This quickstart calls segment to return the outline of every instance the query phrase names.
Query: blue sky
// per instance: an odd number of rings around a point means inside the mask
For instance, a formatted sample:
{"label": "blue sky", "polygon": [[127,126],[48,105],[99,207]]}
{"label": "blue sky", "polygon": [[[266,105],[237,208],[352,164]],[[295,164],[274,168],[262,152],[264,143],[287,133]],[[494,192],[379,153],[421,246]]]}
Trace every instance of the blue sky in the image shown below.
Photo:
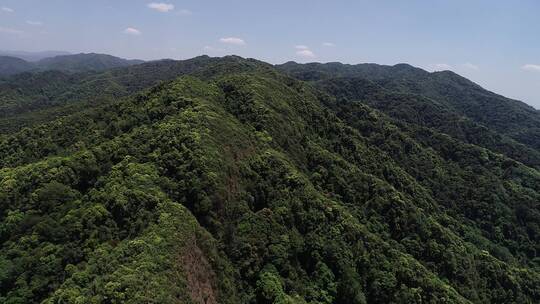
{"label": "blue sky", "polygon": [[431,71],[435,70],[450,69],[497,93],[524,101],[540,110],[540,1],[425,0],[387,1],[274,0],[270,1],[244,0],[217,1],[195,0],[146,1],[142,0],[0,0],[0,49],[33,51],[50,50],[63,50],[73,52],[100,52],[128,58],[152,59],[165,58],[185,59],[204,54],[219,56],[230,54],[257,58],[274,64],[294,60],[299,62],[320,61],[339,61],[347,63],[371,62],[385,64],[408,63]]}

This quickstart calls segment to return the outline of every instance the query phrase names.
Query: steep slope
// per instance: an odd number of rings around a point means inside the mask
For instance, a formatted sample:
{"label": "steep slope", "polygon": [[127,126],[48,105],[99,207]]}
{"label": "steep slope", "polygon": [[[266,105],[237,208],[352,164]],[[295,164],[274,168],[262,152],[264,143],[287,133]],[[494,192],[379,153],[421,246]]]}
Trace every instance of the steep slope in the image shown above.
{"label": "steep slope", "polygon": [[394,118],[396,123],[405,122],[422,127],[432,128],[442,133],[450,135],[460,141],[480,146],[502,154],[536,168],[540,168],[540,151],[520,143],[509,137],[492,130],[450,109],[436,100],[415,94],[395,92],[385,89],[371,81],[363,78],[342,78],[338,77],[317,82],[315,86],[335,97],[341,102],[359,101],[383,112]]}
{"label": "steep slope", "polygon": [[383,87],[395,92],[410,93],[424,96],[433,99],[452,110],[468,118],[497,132],[508,136],[536,150],[540,150],[540,112],[522,102],[506,98],[488,91],[474,83],[450,71],[430,73],[403,63],[393,66],[386,66],[371,64],[348,65],[339,63],[320,64],[316,63],[304,65],[290,62],[276,67],[297,78],[309,81],[317,81],[337,77],[355,77],[371,80]]}
{"label": "steep slope", "polygon": [[[63,72],[51,71],[40,73],[16,75],[0,82],[0,133],[9,133],[34,124],[42,123],[67,114],[76,112],[95,105],[134,93],[157,84],[162,81],[171,80],[182,75],[200,73],[210,65],[219,66],[218,62],[236,61],[238,57],[230,56],[223,59],[202,56],[183,61],[165,60],[157,61],[99,72],[89,73],[68,74]],[[245,64],[250,64],[247,59]]]}
{"label": "steep slope", "polygon": [[267,64],[234,56],[191,65],[183,62],[187,76],[161,84],[135,96],[105,103],[4,137],[0,143],[0,224],[0,293],[2,302],[115,302],[276,303],[533,303],[540,297],[540,274],[538,270],[540,174],[537,170],[480,147],[463,142],[425,126],[394,120],[364,104],[335,99],[304,83],[280,74]]}

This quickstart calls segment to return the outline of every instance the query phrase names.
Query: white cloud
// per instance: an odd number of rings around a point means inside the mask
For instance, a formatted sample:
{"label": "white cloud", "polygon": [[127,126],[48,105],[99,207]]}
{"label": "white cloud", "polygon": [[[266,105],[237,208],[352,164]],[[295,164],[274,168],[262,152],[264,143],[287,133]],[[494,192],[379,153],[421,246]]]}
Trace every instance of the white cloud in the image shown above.
{"label": "white cloud", "polygon": [[224,37],[226,38],[221,38],[218,40],[222,43],[234,45],[245,45],[246,43],[243,39],[235,37]]}
{"label": "white cloud", "polygon": [[330,42],[325,42],[324,41],[323,46],[328,47],[335,47],[335,44]]}
{"label": "white cloud", "polygon": [[461,65],[462,67],[473,70],[478,70],[479,68],[478,66],[471,63],[465,63]]}
{"label": "white cloud", "polygon": [[124,30],[125,35],[126,34],[133,35],[141,35],[141,33],[138,29],[131,27],[129,27]]}
{"label": "white cloud", "polygon": [[24,32],[22,31],[10,28],[2,27],[0,27],[0,33],[13,34],[21,34]]}
{"label": "white cloud", "polygon": [[14,11],[13,9],[6,7],[1,7],[1,10],[8,13],[13,13]]}
{"label": "white cloud", "polygon": [[526,64],[522,66],[522,69],[528,71],[533,71],[540,72],[540,65],[532,64]]}
{"label": "white cloud", "polygon": [[299,50],[295,53],[299,56],[306,58],[315,58],[316,56],[311,50],[307,49],[302,49],[304,50]]}
{"label": "white cloud", "polygon": [[43,23],[39,21],[35,21],[27,20],[26,23],[33,26],[42,26],[43,24]]}
{"label": "white cloud", "polygon": [[173,4],[161,3],[153,2],[146,5],[151,9],[153,9],[159,12],[165,13],[175,9]]}
{"label": "white cloud", "polygon": [[295,45],[294,47],[297,51],[296,50],[296,55],[301,57],[308,58],[315,58],[316,56],[313,51],[311,51],[309,47],[305,45]]}
{"label": "white cloud", "polygon": [[452,66],[448,64],[444,63],[433,64],[433,69],[436,71],[451,70],[452,68]]}

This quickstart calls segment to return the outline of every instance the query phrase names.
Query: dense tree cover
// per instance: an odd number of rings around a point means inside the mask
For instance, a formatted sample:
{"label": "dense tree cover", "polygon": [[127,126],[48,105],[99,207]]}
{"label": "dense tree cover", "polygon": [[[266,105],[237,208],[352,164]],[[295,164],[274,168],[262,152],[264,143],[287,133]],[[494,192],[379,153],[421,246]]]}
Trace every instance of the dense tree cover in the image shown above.
{"label": "dense tree cover", "polygon": [[324,64],[314,63],[305,65],[290,62],[276,67],[302,80],[313,81],[325,80],[337,77],[354,78],[360,78],[370,80],[385,88],[396,92],[418,94],[434,99],[440,104],[493,130],[510,137],[537,150],[540,149],[540,112],[522,102],[506,98],[486,90],[474,83],[450,71],[430,73],[406,64],[400,64],[393,66],[385,66],[374,64],[367,64],[349,65],[338,63],[330,63]]}
{"label": "dense tree cover", "polygon": [[67,55],[63,55],[46,58],[39,60],[36,64],[40,70],[55,70],[71,72],[100,71],[113,68],[124,67],[142,63],[142,60],[129,60],[105,54],[87,53],[80,53],[82,54]]}
{"label": "dense tree cover", "polygon": [[504,149],[522,147],[510,140],[492,147],[467,132],[479,126],[448,111],[448,120],[457,120],[464,131],[458,134],[440,114],[431,121],[415,121],[411,113],[400,114],[397,107],[402,104],[405,112],[438,106],[433,101],[377,89],[367,95],[343,95],[361,87],[330,90],[328,82],[318,88],[282,74],[269,65],[237,57],[215,58],[203,57],[184,62],[164,61],[130,67],[131,73],[123,81],[119,69],[107,72],[115,82],[143,89],[152,82],[152,73],[137,75],[143,71],[163,71],[169,65],[168,76],[191,74],[165,82],[128,97],[112,97],[43,124],[4,134],[0,139],[0,303],[424,303],[536,303],[540,298],[540,209],[540,172],[534,166]]}
{"label": "dense tree cover", "polygon": [[[50,121],[56,118],[77,112],[88,107],[93,107],[156,85],[162,81],[168,81],[183,75],[195,75],[206,78],[205,74],[226,73],[220,66],[224,63],[238,59],[232,56],[222,59],[201,56],[192,59],[183,61],[165,60],[155,61],[98,72],[89,72],[72,74],[60,71],[48,71],[36,73],[27,73],[19,74],[0,80],[0,133],[11,133],[27,127]],[[245,60],[238,68],[254,65],[254,60]]]}
{"label": "dense tree cover", "polygon": [[341,102],[345,103],[353,101],[359,101],[379,110],[394,118],[398,124],[402,121],[419,126],[432,128],[449,135],[461,141],[484,147],[492,151],[497,152],[536,168],[540,168],[540,152],[532,147],[527,146],[509,137],[492,130],[483,125],[463,116],[433,99],[416,94],[394,92],[383,88],[369,80],[362,78],[342,78],[338,77],[317,82],[317,87],[334,96]]}

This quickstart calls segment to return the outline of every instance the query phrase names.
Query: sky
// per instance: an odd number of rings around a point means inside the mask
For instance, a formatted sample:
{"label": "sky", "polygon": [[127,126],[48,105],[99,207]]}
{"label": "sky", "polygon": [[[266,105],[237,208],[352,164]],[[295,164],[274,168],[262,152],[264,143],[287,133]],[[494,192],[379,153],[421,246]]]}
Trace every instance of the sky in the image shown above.
{"label": "sky", "polygon": [[200,55],[221,56],[231,54],[255,58],[272,63],[281,63],[292,60],[299,62],[325,62],[397,64],[406,63],[431,71],[451,70],[497,93],[521,100],[540,110],[540,1],[464,0],[381,0],[375,1],[285,0],[171,0],[167,1],[123,0],[0,0],[0,49],[32,51],[57,50],[76,53],[85,52],[105,53],[122,57],[148,60],[165,58],[186,59]]}

